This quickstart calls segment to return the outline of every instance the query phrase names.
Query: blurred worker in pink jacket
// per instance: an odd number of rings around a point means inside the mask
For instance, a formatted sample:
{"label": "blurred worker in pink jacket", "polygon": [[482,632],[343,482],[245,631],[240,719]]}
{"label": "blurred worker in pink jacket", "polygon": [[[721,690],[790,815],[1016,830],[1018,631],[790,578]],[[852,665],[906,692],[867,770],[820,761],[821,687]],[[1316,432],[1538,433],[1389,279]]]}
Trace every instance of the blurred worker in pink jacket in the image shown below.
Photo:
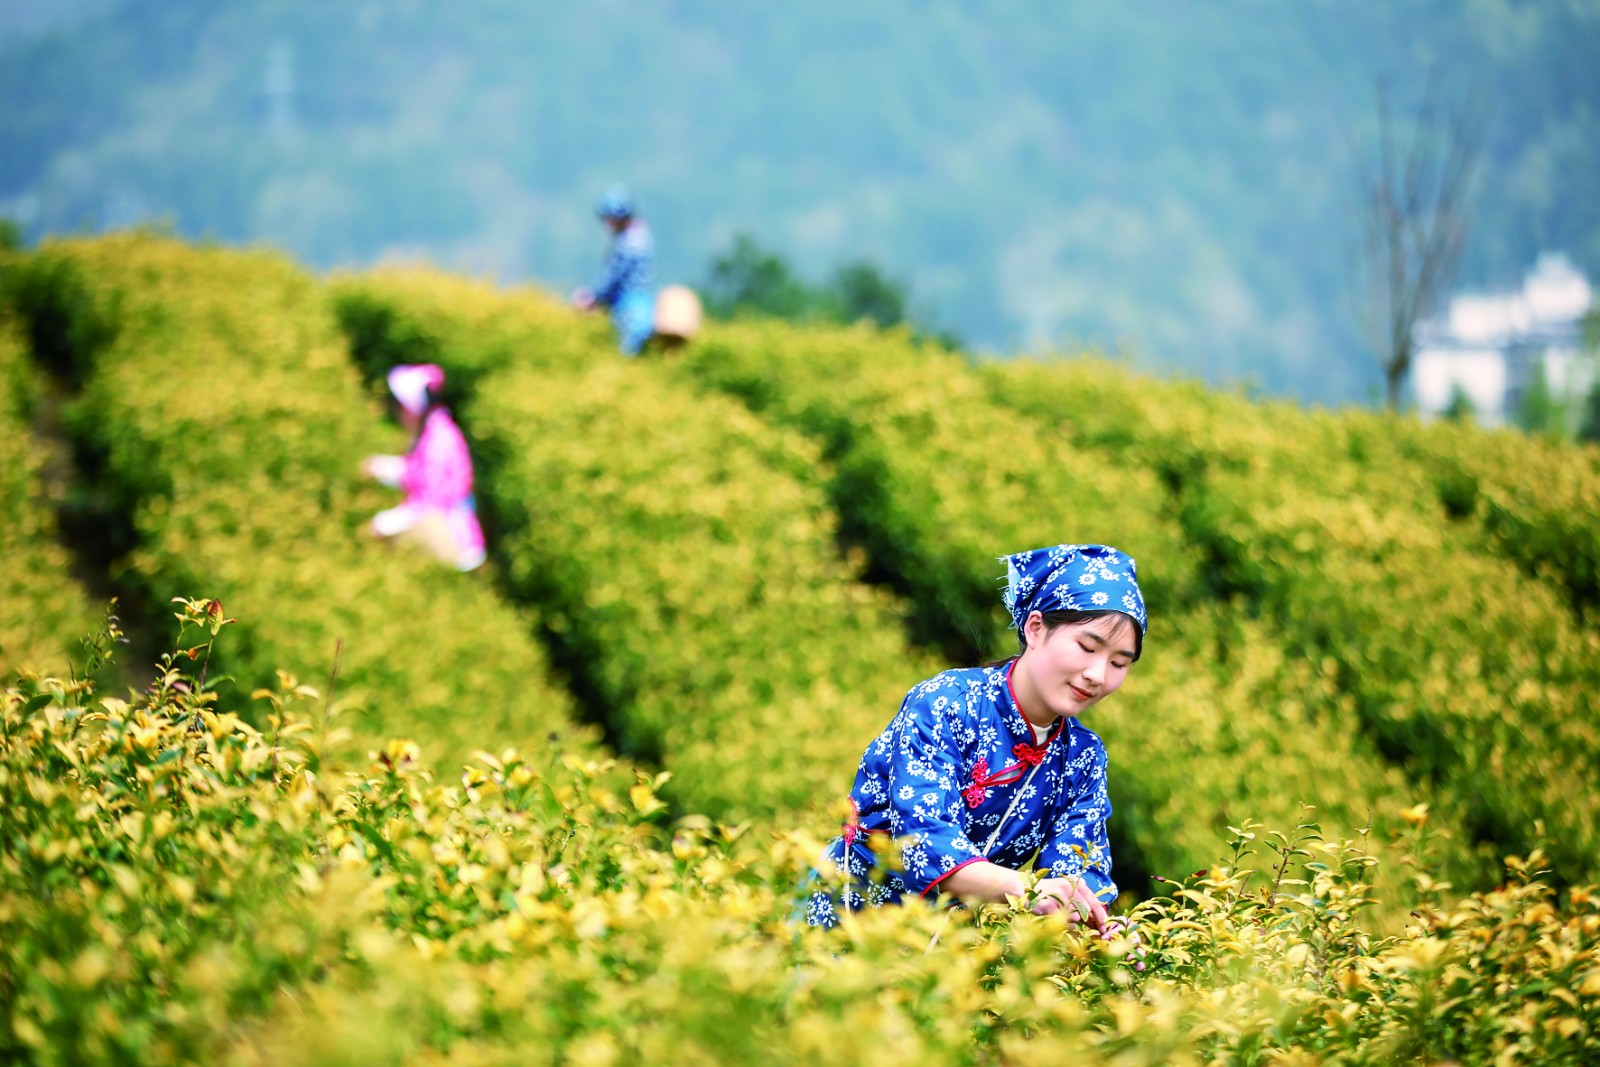
{"label": "blurred worker in pink jacket", "polygon": [[363,472],[384,484],[405,491],[404,503],[376,514],[370,529],[384,539],[404,534],[424,544],[433,553],[462,571],[474,570],[485,560],[485,544],[473,497],[473,468],[465,439],[439,397],[445,378],[441,368],[432,364],[406,364],[393,367],[386,379],[397,404],[401,423],[414,435],[412,448],[403,456],[372,455],[362,463]]}

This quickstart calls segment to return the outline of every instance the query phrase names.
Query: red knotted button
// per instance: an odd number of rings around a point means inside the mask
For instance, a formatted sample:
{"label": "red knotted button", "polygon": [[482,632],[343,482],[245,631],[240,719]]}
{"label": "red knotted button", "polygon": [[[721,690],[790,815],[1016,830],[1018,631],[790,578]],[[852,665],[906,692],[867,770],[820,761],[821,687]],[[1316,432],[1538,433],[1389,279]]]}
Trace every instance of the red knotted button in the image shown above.
{"label": "red knotted button", "polygon": [[1037,766],[1044,758],[1048,750],[1048,744],[1041,746],[1033,746],[1022,741],[1013,746],[1013,754],[1018,760],[1031,766]]}

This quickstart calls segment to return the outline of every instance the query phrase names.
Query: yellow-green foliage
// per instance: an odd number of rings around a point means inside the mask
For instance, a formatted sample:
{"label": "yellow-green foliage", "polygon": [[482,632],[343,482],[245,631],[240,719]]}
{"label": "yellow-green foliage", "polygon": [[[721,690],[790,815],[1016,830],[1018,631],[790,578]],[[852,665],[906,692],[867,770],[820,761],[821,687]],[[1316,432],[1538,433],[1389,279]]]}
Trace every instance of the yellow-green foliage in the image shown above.
{"label": "yellow-green foliage", "polygon": [[1600,449],[1564,446],[1536,436],[1506,431],[1484,433],[1467,424],[1437,423],[1426,426],[1409,422],[1381,427],[1398,446],[1422,460],[1435,476],[1441,500],[1454,516],[1476,518],[1493,538],[1496,549],[1528,570],[1566,588],[1576,606],[1593,622],[1600,611]]}
{"label": "yellow-green foliage", "polygon": [[471,407],[475,430],[502,458],[488,487],[506,518],[507,578],[580,634],[597,683],[615,708],[624,737],[644,750],[658,748],[682,798],[696,809],[732,816],[769,812],[843,796],[862,749],[889,719],[909,686],[939,669],[935,660],[909,649],[893,604],[882,592],[860,583],[836,550],[833,517],[811,474],[819,461],[813,446],[764,424],[727,398],[697,395],[647,365],[610,361],[575,376],[523,370],[495,378]]}
{"label": "yellow-green foliage", "polygon": [[[1067,361],[1047,366],[1023,363],[989,371],[997,392],[1025,412],[1088,397],[1082,423],[1062,420],[1068,437],[1098,442],[1119,434],[1123,463],[1174,470],[1180,513],[1191,539],[1211,552],[1220,593],[1231,596],[1238,609],[1264,611],[1283,647],[1337,683],[1302,702],[1314,717],[1363,728],[1380,750],[1458,812],[1472,836],[1506,845],[1530,841],[1539,821],[1551,830],[1551,858],[1565,877],[1581,881],[1600,871],[1600,796],[1575,786],[1600,765],[1600,726],[1594,717],[1600,685],[1600,634],[1574,616],[1563,585],[1525,576],[1515,562],[1491,550],[1476,525],[1452,520],[1441,503],[1434,469],[1405,457],[1426,445],[1428,435],[1389,415],[1311,414],[1108,372],[1102,363]],[[1558,454],[1556,468],[1582,465]]]}
{"label": "yellow-green foliage", "polygon": [[[653,780],[641,775],[625,794],[604,786],[605,764],[485,753],[459,775],[434,776],[409,743],[387,744],[363,772],[333,770],[326,761],[328,723],[283,692],[256,730],[171,666],[132,704],[43,679],[9,688],[0,704],[0,1056],[34,1063],[770,1063],[1102,1061],[1135,1064],[1334,1062],[1590,1063],[1600,1051],[1600,896],[1580,888],[1558,899],[1538,877],[1539,855],[1510,861],[1505,887],[1449,906],[1427,892],[1405,932],[1378,938],[1359,925],[1371,857],[1302,826],[1280,834],[1245,821],[1210,872],[1144,904],[1107,940],[1012,905],[943,914],[920,902],[859,914],[835,932],[793,926],[794,885],[818,842],[683,817],[667,825]],[[230,634],[206,601],[183,609],[186,629],[225,644]],[[1417,835],[1404,862],[1427,869],[1428,840]]]}
{"label": "yellow-green foliage", "polygon": [[848,791],[853,765],[914,682],[938,670],[937,661],[908,647],[891,597],[862,583],[839,553],[817,448],[796,434],[773,428],[727,397],[698,393],[654,361],[621,362],[603,337],[585,345],[571,314],[531,297],[409,272],[344,283],[338,295],[344,320],[375,373],[407,352],[425,352],[473,384],[459,411],[483,458],[481,496],[497,516],[508,586],[539,607],[578,672],[610,708],[623,750],[656,757],[673,773],[672,794],[691,808],[734,818],[838,800]]}
{"label": "yellow-green foliage", "polygon": [[1293,819],[1302,803],[1314,804],[1330,832],[1350,833],[1374,820],[1381,835],[1419,798],[1401,776],[1385,769],[1347,724],[1309,714],[1308,694],[1334,688],[1318,664],[1283,654],[1272,632],[1215,608],[1202,555],[1186,540],[1160,466],[1128,463],[1112,447],[1070,439],[1061,428],[1092,400],[1059,388],[1035,414],[994,403],[984,378],[950,355],[865,329],[796,331],[774,324],[718,328],[685,364],[693,376],[747,399],[757,410],[825,440],[837,469],[830,491],[843,523],[908,594],[923,622],[958,620],[981,646],[1013,652],[1014,637],[989,637],[1001,628],[997,554],[1063,541],[1108,541],[1136,556],[1149,603],[1152,635],[1148,654],[1120,693],[1090,720],[1106,739],[1112,769],[1113,845],[1120,861],[1138,860],[1148,873],[1172,875],[1204,866],[1216,834],[1243,810],[1281,823]]}
{"label": "yellow-green foliage", "polygon": [[29,364],[22,341],[7,317],[0,313],[0,670],[7,674],[26,669],[65,674],[70,649],[91,629],[94,618],[85,594],[70,575],[71,558],[58,539],[52,501],[45,499],[41,473],[46,459],[42,447],[35,442],[30,426],[30,410],[40,394],[39,374]]}
{"label": "yellow-green foliage", "polygon": [[757,412],[821,440],[836,469],[830,490],[846,534],[865,547],[874,565],[912,600],[925,633],[960,654],[984,655],[1015,650],[999,599],[1000,555],[1063,541],[1113,543],[1135,557],[1153,613],[1164,612],[1189,597],[1196,563],[1177,526],[1166,518],[1166,492],[1150,470],[1118,470],[1103,451],[1069,449],[1042,424],[992,405],[982,381],[958,358],[937,348],[914,348],[906,336],[867,328],[795,330],[778,324],[719,325],[690,352],[684,370],[713,388],[740,396]]}
{"label": "yellow-green foliage", "polygon": [[70,416],[75,433],[101,461],[100,481],[131,515],[139,545],[124,565],[157,606],[188,589],[201,588],[249,623],[212,669],[236,675],[245,688],[268,682],[279,667],[324,686],[342,641],[337,692],[364,708],[360,739],[412,734],[431,751],[458,758],[491,737],[530,747],[554,730],[581,748],[589,743],[573,723],[571,701],[549,678],[542,651],[529,634],[535,622],[497,597],[488,574],[462,575],[365,535],[365,522],[397,496],[359,479],[359,463],[366,453],[404,451],[403,434],[383,422],[381,401],[362,390],[335,323],[312,280],[273,254],[195,248],[147,235],[48,245],[38,256],[71,262],[98,306],[116,309],[117,338],[83,370],[87,383]]}
{"label": "yellow-green foliage", "polygon": [[[149,690],[118,701],[82,683],[23,677],[0,705],[0,1059],[46,1063],[592,1063],[647,1062],[1590,1063],[1600,1059],[1600,903],[1595,895],[1600,637],[1594,629],[1594,454],[1369,414],[1305,414],[1085,360],[975,367],[891,332],[717,325],[681,358],[621,360],[603,319],[582,319],[545,296],[409,270],[316,283],[277,258],[129,236],[48,246],[1,279],[39,364],[80,394],[68,419],[102,500],[125,510],[139,541],[118,576],[154,606],[178,606],[184,629]],[[1121,931],[1104,940],[1013,905],[942,913],[921,902],[855,916],[834,933],[795,927],[797,897],[861,751],[909,685],[939,665],[906,634],[954,659],[1008,650],[994,556],[1060,540],[1105,540],[1139,556],[1153,623],[1144,661],[1093,722],[1110,750],[1119,874],[1167,875],[1166,895],[1123,906]],[[394,361],[440,361],[476,456],[498,573],[463,576],[361,539],[361,526],[392,497],[355,477],[361,454],[403,447],[381,418],[376,380]],[[530,633],[559,656],[565,679],[649,772],[545,742],[571,713]],[[338,689],[376,711],[367,719],[275,667],[321,683],[339,636],[347,646]],[[24,447],[7,471],[30,509],[38,459]],[[374,744],[372,766],[351,770],[346,730]],[[48,520],[0,532],[49,545]],[[24,595],[68,604],[56,584]]]}
{"label": "yellow-green foliage", "polygon": [[379,379],[392,365],[409,362],[436,362],[447,368],[447,393],[471,395],[485,374],[514,367],[577,368],[616,358],[610,324],[600,314],[585,320],[541,291],[525,288],[503,289],[426,267],[403,267],[335,277],[328,291],[354,357],[368,378]]}
{"label": "yellow-green foliage", "polygon": [[[1289,653],[1276,642],[1271,627],[1219,611],[1198,610],[1167,622],[1183,631],[1154,648],[1122,691],[1095,718],[1110,753],[1115,832],[1134,846],[1148,873],[1172,876],[1206,866],[1217,833],[1241,819],[1266,811],[1279,823],[1292,819],[1299,805],[1314,806],[1318,820],[1330,833],[1353,834],[1365,828],[1382,840],[1403,824],[1405,814],[1429,796],[1383,762],[1359,736],[1316,713],[1325,704],[1349,711],[1333,674]],[[1460,848],[1444,854],[1436,878],[1462,878],[1474,873],[1459,854],[1468,849],[1459,820],[1446,811],[1435,817]],[[1376,889],[1386,917],[1409,899],[1390,868],[1377,877]],[[1142,885],[1124,883],[1124,888],[1142,893]]]}

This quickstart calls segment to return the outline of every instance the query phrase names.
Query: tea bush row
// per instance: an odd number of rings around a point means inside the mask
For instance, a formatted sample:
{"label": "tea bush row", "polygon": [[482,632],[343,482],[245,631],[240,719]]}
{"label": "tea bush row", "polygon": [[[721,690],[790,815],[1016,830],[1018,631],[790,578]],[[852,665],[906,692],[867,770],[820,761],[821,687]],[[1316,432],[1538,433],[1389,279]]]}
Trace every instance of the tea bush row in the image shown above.
{"label": "tea bush row", "polygon": [[[1136,557],[1151,613],[1151,651],[1120,695],[1091,722],[1106,738],[1112,762],[1113,850],[1149,872],[1170,875],[1201,867],[1211,843],[1244,801],[1277,822],[1292,819],[1300,803],[1315,803],[1326,825],[1351,832],[1376,818],[1380,833],[1395,825],[1400,812],[1422,798],[1342,725],[1309,715],[1302,689],[1330,690],[1330,678],[1276,650],[1275,635],[1217,608],[1203,556],[1174,517],[1175,505],[1159,467],[1126,463],[1112,448],[1070,441],[1046,413],[995,403],[983,378],[958,359],[933,349],[915,349],[901,336],[866,330],[795,329],[774,324],[721,327],[691,352],[683,369],[708,385],[744,398],[764,415],[817,437],[835,464],[831,493],[845,529],[852,530],[898,587],[906,589],[920,620],[954,620],[978,648],[1009,653],[1016,648],[1000,610],[997,554],[1066,540],[1112,542]],[[1062,419],[1093,400],[1068,398],[1059,408]]]}
{"label": "tea bush row", "polygon": [[[318,692],[290,681],[227,708],[184,652],[197,637],[226,644],[230,632],[215,600],[185,602],[177,653],[164,657],[154,685],[131,701],[96,695],[91,685],[32,679],[6,691],[0,714],[0,826],[8,845],[0,860],[0,1051],[9,1062],[214,1063],[250,1016],[281,1009],[296,987],[350,966],[384,943],[448,943],[457,932],[476,929],[484,902],[503,921],[505,898],[514,888],[526,908],[558,894],[588,891],[640,842],[636,828],[656,809],[647,791],[620,798],[609,792],[610,766],[568,754],[570,775],[553,752],[530,766],[505,749],[489,776],[516,796],[515,811],[496,805],[471,842],[462,839],[460,788],[424,788],[417,745],[397,739],[379,747],[369,774],[344,775],[341,736],[346,720],[335,707],[331,720]],[[604,857],[590,859],[591,824],[609,824],[600,837]]]}
{"label": "tea bush row", "polygon": [[327,290],[353,357],[366,379],[377,380],[398,363],[434,362],[447,365],[446,394],[453,399],[471,396],[484,376],[516,367],[579,369],[613,356],[609,320],[599,315],[584,319],[543,291],[525,287],[501,290],[482,282],[424,266],[408,266],[334,275]]}
{"label": "tea bush row", "polygon": [[685,802],[724,818],[761,814],[843,798],[865,744],[889,721],[908,687],[940,668],[932,658],[909,647],[897,605],[883,591],[863,584],[836,548],[834,516],[811,476],[819,457],[806,442],[771,428],[730,400],[700,395],[643,365],[608,362],[566,379],[532,371],[508,373],[471,408],[478,434],[499,455],[490,488],[506,521],[507,576],[512,588],[557,612],[595,657],[595,679],[624,719],[623,733],[646,748],[658,746]]}
{"label": "tea bush row", "polygon": [[1406,423],[1385,428],[1399,447],[1431,469],[1441,501],[1452,515],[1481,523],[1499,552],[1518,563],[1530,574],[1542,576],[1564,588],[1592,626],[1600,617],[1600,449],[1558,443],[1510,431],[1483,433],[1471,425]]}
{"label": "tea bush row", "polygon": [[864,547],[876,573],[910,598],[928,638],[946,647],[951,657],[968,661],[1011,649],[1007,620],[999,603],[996,556],[1062,540],[1114,543],[1141,561],[1140,580],[1158,611],[1190,598],[1196,559],[1183,542],[1181,529],[1163,519],[1165,490],[1148,471],[1115,471],[1100,453],[1067,454],[1036,423],[994,406],[963,360],[935,347],[915,348],[906,335],[867,327],[798,329],[774,323],[717,324],[689,353],[683,368],[704,385],[739,397],[760,414],[816,438],[835,467],[829,488],[846,535]]}
{"label": "tea bush row", "polygon": [[[384,321],[397,359],[425,336],[424,349],[474,383],[460,410],[482,461],[484,505],[496,515],[506,583],[516,597],[536,604],[570,668],[611,710],[619,746],[671,769],[673,796],[690,808],[732,819],[842,800],[863,747],[891,716],[908,686],[939,666],[908,647],[893,598],[863,583],[839,551],[816,448],[793,433],[771,428],[729,398],[700,393],[651,360],[620,361],[608,344],[591,343],[568,311],[551,325],[528,296],[445,284],[433,286],[414,273],[389,285],[383,275],[356,280],[367,322]],[[341,296],[348,325],[357,290],[347,287]]]}
{"label": "tea bush row", "polygon": [[71,575],[72,557],[60,540],[53,500],[45,495],[43,471],[47,458],[44,447],[37,443],[30,424],[43,389],[41,377],[29,361],[21,335],[7,315],[0,313],[0,670],[8,675],[22,669],[64,674],[76,641],[91,630],[94,617],[84,590]]}
{"label": "tea bush row", "polygon": [[1185,529],[1213,558],[1220,593],[1244,609],[1264,612],[1283,647],[1337,679],[1334,691],[1307,704],[1317,719],[1362,729],[1389,759],[1459,811],[1470,836],[1495,848],[1525,848],[1541,822],[1551,830],[1551,857],[1565,878],[1592,878],[1600,850],[1600,801],[1580,786],[1600,763],[1600,726],[1596,726],[1594,695],[1600,688],[1600,635],[1575,617],[1559,584],[1534,579],[1486,544],[1480,530],[1451,520],[1439,502],[1433,468],[1407,457],[1404,445],[1418,433],[1403,420],[1359,414],[1312,414],[1107,372],[1103,365],[1066,361],[1047,366],[1018,364],[988,371],[997,393],[1024,410],[1047,410],[1090,396],[1092,416],[1060,424],[1068,439],[1096,442],[1115,436],[1123,463],[1172,470]]}
{"label": "tea bush row", "polygon": [[79,353],[83,391],[68,408],[68,421],[107,500],[108,519],[131,521],[137,547],[119,565],[160,611],[176,591],[200,587],[250,622],[212,668],[215,676],[234,675],[245,690],[270,682],[279,664],[324,687],[338,661],[337,696],[361,707],[360,737],[415,736],[440,754],[459,757],[485,736],[529,746],[554,731],[581,748],[590,744],[563,689],[553,683],[529,618],[501,602],[486,574],[462,575],[365,535],[366,520],[397,497],[358,478],[365,453],[405,451],[401,431],[384,423],[379,402],[362,389],[335,324],[314,281],[274,254],[190,248],[170,239],[133,234],[51,245],[36,254],[43,263],[72,265],[42,274],[76,278],[90,298],[87,307],[115,316],[116,338],[99,353]]}
{"label": "tea bush row", "polygon": [[[610,788],[606,764],[499,750],[438,778],[407,742],[385,744],[363,771],[333,766],[316,695],[266,692],[258,730],[197,679],[185,655],[165,658],[156,685],[130,702],[98,695],[91,686],[30,679],[0,696],[0,970],[0,1054],[23,1063],[386,1063],[857,1062],[869,1058],[964,1064],[1040,1059],[1151,1064],[1338,1062],[1589,1063],[1600,1051],[1600,895],[1580,888],[1558,898],[1540,878],[1540,855],[1510,859],[1502,888],[1451,902],[1424,888],[1410,926],[1380,938],[1361,923],[1374,856],[1304,824],[1279,832],[1242,819],[1205,873],[1142,905],[1106,940],[1014,905],[941,913],[921,903],[863,913],[834,932],[793,925],[794,885],[818,842],[794,831],[768,835],[690,815],[666,823],[655,780],[640,774],[626,791]],[[187,633],[226,644],[232,631],[209,601],[188,601],[181,612]],[[1396,861],[1404,871],[1432,868],[1425,814]]]}

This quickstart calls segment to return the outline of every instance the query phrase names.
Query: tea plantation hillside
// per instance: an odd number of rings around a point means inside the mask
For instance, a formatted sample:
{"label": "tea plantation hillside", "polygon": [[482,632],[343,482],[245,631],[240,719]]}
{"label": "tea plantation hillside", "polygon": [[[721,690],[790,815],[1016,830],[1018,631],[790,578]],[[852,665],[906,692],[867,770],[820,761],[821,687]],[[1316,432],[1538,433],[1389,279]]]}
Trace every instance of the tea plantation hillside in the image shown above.
{"label": "tea plantation hillside", "polygon": [[836,518],[824,489],[821,450],[802,436],[768,424],[730,398],[700,392],[666,366],[603,357],[609,342],[539,296],[509,296],[424,272],[343,280],[334,299],[358,360],[375,377],[395,363],[425,358],[440,363],[460,390],[455,408],[481,456],[480,495],[496,523],[507,593],[544,615],[548,639],[580,690],[605,709],[621,751],[673,771],[673,794],[688,809],[736,819],[827,802],[842,793],[864,743],[877,732],[911,683],[941,668],[937,658],[908,644],[893,597],[858,580],[857,567],[839,553]]}
{"label": "tea plantation hillside", "polygon": [[[897,332],[715,323],[683,353],[622,360],[603,320],[582,318],[549,297],[412,268],[316,279],[279,257],[136,234],[57,242],[0,261],[0,429],[5,430],[0,756],[0,1053],[32,1063],[859,1062],[884,1056],[982,1064],[1069,1057],[1132,1063],[1590,1062],[1600,1054],[1600,805],[1591,786],[1600,765],[1600,465],[1594,452],[1367,413],[1311,413],[1151,379],[1091,358],[975,365]],[[1017,907],[888,909],[825,932],[794,925],[798,886],[837,820],[857,757],[917,679],[1014,649],[999,602],[998,555],[1063,540],[1112,542],[1137,556],[1152,618],[1144,655],[1123,691],[1091,715],[1110,752],[1120,925],[1104,939]],[[383,410],[383,372],[412,361],[438,362],[474,452],[491,562],[464,576],[362,532],[393,495],[357,477],[363,455],[405,447]],[[104,608],[87,589],[116,591],[124,627],[164,653],[153,671],[96,630]],[[59,411],[64,446],[41,434],[45,410]]]}
{"label": "tea plantation hillside", "polygon": [[8,268],[8,282],[41,364],[74,393],[62,417],[84,474],[79,506],[92,509],[126,605],[153,619],[166,619],[173,598],[204,595],[246,621],[216,651],[212,674],[232,676],[242,697],[258,686],[277,687],[279,670],[326,689],[330,676],[349,709],[344,721],[369,742],[400,733],[426,736],[436,754],[456,760],[489,742],[528,743],[559,731],[587,748],[569,695],[550,680],[546,657],[530,634],[532,619],[501,601],[488,581],[464,580],[362,540],[361,521],[386,504],[380,492],[359,482],[357,466],[363,454],[404,448],[397,430],[384,424],[381,405],[363,391],[333,319],[312,279],[273,256],[205,250],[130,236],[53,247]]}

